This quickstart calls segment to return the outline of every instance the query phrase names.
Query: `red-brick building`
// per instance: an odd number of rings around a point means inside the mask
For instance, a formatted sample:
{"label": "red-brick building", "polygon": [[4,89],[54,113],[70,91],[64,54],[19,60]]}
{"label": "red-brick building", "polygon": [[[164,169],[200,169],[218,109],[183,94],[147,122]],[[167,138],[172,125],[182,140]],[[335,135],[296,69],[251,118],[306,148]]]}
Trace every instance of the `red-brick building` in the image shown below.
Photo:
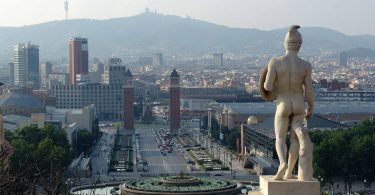
{"label": "red-brick building", "polygon": [[69,71],[70,77],[69,75],[70,84],[75,84],[76,82],[76,75],[79,74],[87,74],[88,72],[88,42],[87,38],[83,38],[76,37],[69,39]]}
{"label": "red-brick building", "polygon": [[133,80],[133,76],[129,69],[128,69],[125,75],[125,81],[123,87],[123,110],[122,108],[123,116],[123,128],[125,128],[127,130],[134,130],[134,91]]}
{"label": "red-brick building", "polygon": [[174,69],[170,77],[170,114],[169,118],[170,122],[170,132],[173,136],[177,134],[179,129],[180,129],[180,77],[175,69]]}

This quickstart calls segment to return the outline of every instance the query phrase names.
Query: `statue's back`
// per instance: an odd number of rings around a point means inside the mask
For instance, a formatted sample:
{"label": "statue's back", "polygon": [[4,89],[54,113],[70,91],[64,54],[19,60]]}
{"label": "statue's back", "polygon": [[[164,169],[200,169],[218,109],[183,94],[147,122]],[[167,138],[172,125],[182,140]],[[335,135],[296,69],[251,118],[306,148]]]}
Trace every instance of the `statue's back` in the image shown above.
{"label": "statue's back", "polygon": [[277,57],[274,62],[275,62],[274,67],[276,75],[274,88],[276,93],[277,99],[282,98],[285,96],[292,97],[299,96],[303,96],[303,86],[306,74],[307,74],[307,69],[308,63],[304,61],[296,56],[286,55],[282,55],[284,56]]}

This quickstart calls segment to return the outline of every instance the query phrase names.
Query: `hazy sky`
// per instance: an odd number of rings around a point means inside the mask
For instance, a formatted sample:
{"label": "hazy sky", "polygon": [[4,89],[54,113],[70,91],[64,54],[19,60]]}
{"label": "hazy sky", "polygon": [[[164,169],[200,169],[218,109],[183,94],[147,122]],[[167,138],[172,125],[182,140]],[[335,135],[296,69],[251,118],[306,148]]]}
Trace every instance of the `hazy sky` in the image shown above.
{"label": "hazy sky", "polygon": [[[69,18],[81,18],[102,19],[131,16],[143,12],[146,7],[153,11],[156,9],[158,13],[183,16],[189,15],[190,17],[228,26],[233,27],[237,27],[254,28],[268,30],[288,26],[292,24],[298,24],[302,26],[313,26],[326,27],[334,29],[350,35],[361,34],[370,34],[375,35],[375,0],[69,0]],[[64,5],[64,0],[0,0],[0,26],[19,26],[45,22],[53,20],[61,20],[65,18]]]}

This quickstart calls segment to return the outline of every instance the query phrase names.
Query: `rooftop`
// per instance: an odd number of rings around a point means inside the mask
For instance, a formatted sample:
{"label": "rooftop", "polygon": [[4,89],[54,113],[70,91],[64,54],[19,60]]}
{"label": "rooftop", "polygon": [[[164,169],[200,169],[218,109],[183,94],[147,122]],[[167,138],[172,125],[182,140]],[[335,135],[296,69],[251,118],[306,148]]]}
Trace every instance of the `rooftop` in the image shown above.
{"label": "rooftop", "polygon": [[[334,121],[329,120],[318,115],[314,114],[307,122],[308,131],[309,130],[318,129],[330,129],[343,128],[347,128],[348,126],[339,123]],[[260,124],[246,125],[249,127],[266,136],[271,138],[275,138],[274,125],[274,116],[271,116],[262,123]]]}
{"label": "rooftop", "polygon": [[6,107],[7,106],[27,107],[28,108],[44,108],[43,103],[37,98],[31,95],[26,93],[14,92],[9,92],[11,93],[7,93],[0,96],[0,106]]}
{"label": "rooftop", "polygon": [[125,77],[132,78],[133,76],[130,70],[128,68],[125,74]]}
{"label": "rooftop", "polygon": [[170,77],[180,77],[175,68],[172,72]]}

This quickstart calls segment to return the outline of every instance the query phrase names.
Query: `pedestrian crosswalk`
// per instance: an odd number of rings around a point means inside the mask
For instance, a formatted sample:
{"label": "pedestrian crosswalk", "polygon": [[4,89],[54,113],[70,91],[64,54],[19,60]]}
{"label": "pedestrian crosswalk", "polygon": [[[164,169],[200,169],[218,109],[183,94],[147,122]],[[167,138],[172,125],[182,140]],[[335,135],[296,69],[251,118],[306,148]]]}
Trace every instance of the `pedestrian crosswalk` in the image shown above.
{"label": "pedestrian crosswalk", "polygon": [[154,163],[150,163],[149,166],[162,166],[166,165],[170,167],[179,166],[187,166],[186,162],[185,164],[171,164],[157,163],[152,164]]}
{"label": "pedestrian crosswalk", "polygon": [[139,151],[160,151],[160,149],[152,148],[144,148]]}

